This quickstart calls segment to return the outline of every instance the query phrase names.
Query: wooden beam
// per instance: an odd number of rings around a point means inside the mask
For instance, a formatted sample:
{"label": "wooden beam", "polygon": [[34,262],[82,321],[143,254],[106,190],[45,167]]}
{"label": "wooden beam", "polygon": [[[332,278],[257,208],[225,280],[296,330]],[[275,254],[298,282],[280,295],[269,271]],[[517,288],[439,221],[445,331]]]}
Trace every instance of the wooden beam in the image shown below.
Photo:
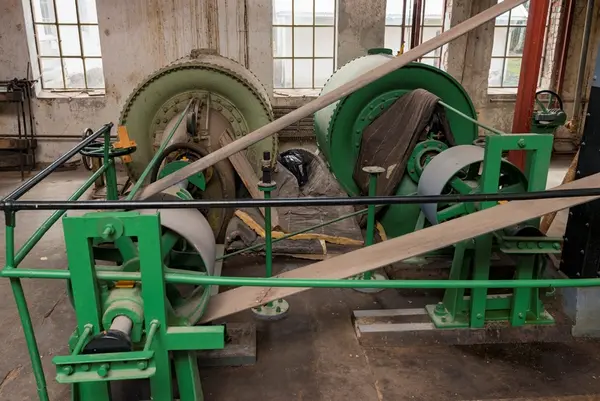
{"label": "wooden beam", "polygon": [[[402,236],[348,253],[276,276],[280,278],[294,278],[343,279],[452,245],[458,242],[466,240],[560,210],[591,201],[600,197],[577,197],[570,198],[541,199],[509,202]],[[277,299],[282,298],[308,290],[308,288],[281,288],[239,287],[214,296],[211,300],[201,322],[209,322]],[[600,174],[595,174],[555,188],[553,189],[576,189],[600,187]]]}
{"label": "wooden beam", "polygon": [[401,55],[392,58],[386,63],[325,94],[297,109],[237,140],[228,146],[223,147],[193,163],[151,184],[138,193],[136,197],[143,199],[160,192],[234,154],[257,142],[275,134],[285,128],[329,105],[353,93],[359,89],[394,71],[474,29],[483,24],[526,2],[528,0],[506,0],[494,6],[431,39]]}
{"label": "wooden beam", "polygon": [[[258,185],[259,179],[256,175],[252,166],[246,157],[241,151],[229,156],[229,160],[240,177],[243,183],[248,190],[253,199],[264,199],[264,193],[258,189]],[[234,142],[234,141],[227,129],[221,136],[219,141],[222,148],[227,146]],[[279,227],[279,218],[276,208],[271,208],[271,227],[275,228]],[[261,213],[265,216],[264,208],[260,208]]]}

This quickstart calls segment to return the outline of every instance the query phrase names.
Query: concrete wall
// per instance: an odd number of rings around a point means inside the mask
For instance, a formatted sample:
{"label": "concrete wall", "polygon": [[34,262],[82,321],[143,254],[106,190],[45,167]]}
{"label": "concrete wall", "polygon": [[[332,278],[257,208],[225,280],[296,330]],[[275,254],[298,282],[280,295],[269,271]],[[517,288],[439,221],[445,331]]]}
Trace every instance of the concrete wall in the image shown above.
{"label": "concrete wall", "polygon": [[337,64],[339,68],[353,59],[365,55],[369,48],[383,47],[384,42],[385,28],[386,0],[339,0],[338,27],[338,55]]}
{"label": "concrete wall", "polygon": [[[171,1],[153,0],[104,0],[97,1],[106,88],[106,96],[97,97],[81,96],[45,99],[37,99],[34,106],[39,134],[80,134],[86,127],[97,127],[106,122],[118,122],[120,111],[128,95],[144,77],[156,70],[188,54],[194,48],[211,48],[241,63],[253,71],[270,90],[272,85],[271,38],[271,1],[228,0],[175,0]],[[25,78],[30,55],[27,46],[28,22],[24,17],[23,6],[28,7],[29,0],[2,0],[0,7],[0,79]],[[61,141],[42,141],[38,153],[38,160],[45,162],[53,160],[72,144]],[[16,122],[12,108],[0,105],[0,131],[11,133],[16,132]]]}
{"label": "concrete wall", "polygon": [[[272,61],[271,0],[97,0],[106,87],[106,96],[90,97],[39,98],[34,103],[39,134],[78,134],[88,127],[96,127],[108,121],[118,122],[118,116],[126,98],[144,76],[189,53],[192,48],[211,47],[249,67],[270,90],[272,86]],[[493,34],[493,25],[487,24],[474,32],[459,39],[449,46],[446,62],[448,71],[464,85],[476,104],[481,120],[500,129],[511,131],[515,95],[488,95],[487,79]],[[338,64],[342,65],[349,60],[365,53],[368,48],[384,46],[385,0],[339,0],[338,27]],[[28,7],[29,0],[1,0],[0,5],[0,80],[25,77],[30,55],[27,45],[27,37],[31,32],[30,20],[24,17],[23,6]],[[577,0],[577,4],[567,62],[564,95],[567,105],[567,111],[571,113],[581,44],[586,0]],[[495,1],[448,0],[450,13],[446,19],[454,24],[459,23]],[[63,141],[57,142],[41,141],[37,159],[47,162],[54,159],[72,144]],[[596,5],[588,65],[594,65],[600,32],[600,1]],[[13,109],[0,105],[0,132],[14,133],[17,127]],[[275,104],[286,106],[302,104],[311,99],[313,93],[304,98],[275,98]],[[587,68],[587,76],[591,78],[591,68]],[[583,92],[587,97],[587,84]]]}

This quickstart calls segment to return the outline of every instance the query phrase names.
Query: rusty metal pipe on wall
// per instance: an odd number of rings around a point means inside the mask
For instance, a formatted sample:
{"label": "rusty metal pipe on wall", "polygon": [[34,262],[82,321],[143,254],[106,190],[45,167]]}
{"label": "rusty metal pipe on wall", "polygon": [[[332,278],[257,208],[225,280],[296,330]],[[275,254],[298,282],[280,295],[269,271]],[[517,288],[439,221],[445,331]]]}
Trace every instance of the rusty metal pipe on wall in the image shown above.
{"label": "rusty metal pipe on wall", "polygon": [[[531,127],[531,118],[533,111],[542,59],[546,23],[549,9],[549,0],[531,0],[529,10],[520,76],[512,130],[513,133],[525,133],[530,131]],[[510,151],[507,159],[518,166],[521,170],[525,170],[525,153],[522,151]]]}

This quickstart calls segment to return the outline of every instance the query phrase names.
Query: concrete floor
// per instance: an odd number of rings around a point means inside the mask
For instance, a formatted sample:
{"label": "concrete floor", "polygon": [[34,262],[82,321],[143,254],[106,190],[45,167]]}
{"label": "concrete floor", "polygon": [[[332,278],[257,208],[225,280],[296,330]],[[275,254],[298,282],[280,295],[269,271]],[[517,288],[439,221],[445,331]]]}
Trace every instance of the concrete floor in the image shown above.
{"label": "concrete floor", "polygon": [[[290,297],[291,313],[284,321],[266,323],[259,322],[257,328],[258,361],[255,366],[232,368],[210,368],[201,371],[206,401],[237,400],[320,400],[325,401],[440,400],[513,399],[520,396],[525,399],[588,400],[600,398],[600,343],[587,343],[472,346],[394,347],[364,348],[358,344],[350,319],[352,310],[409,307],[436,299],[437,293],[386,291],[376,295],[363,294],[350,290],[315,290]],[[74,326],[74,316],[67,298],[63,281],[40,281],[24,280],[23,283],[32,316],[52,401],[69,401],[69,387],[54,382],[55,371],[50,358],[67,353],[67,340]],[[37,400],[34,381],[18,315],[8,280],[0,280],[0,321],[4,323],[0,331],[0,400]],[[65,268],[66,262],[61,226],[57,224],[23,262],[22,266],[41,268]],[[56,173],[24,198],[29,199],[64,199],[78,187],[88,175],[85,171]],[[20,246],[48,216],[50,212],[19,212],[15,242]],[[238,259],[224,266],[224,275],[262,275],[261,262]],[[4,195],[19,184],[18,174],[2,173],[0,177],[0,195]],[[549,187],[560,183],[569,160],[556,162],[549,176]],[[276,270],[296,268],[302,263],[287,260],[276,263]],[[253,319],[248,311],[234,316],[231,320],[248,321]],[[566,220],[559,216],[553,230],[559,231]],[[4,241],[4,231],[0,230],[0,241]]]}

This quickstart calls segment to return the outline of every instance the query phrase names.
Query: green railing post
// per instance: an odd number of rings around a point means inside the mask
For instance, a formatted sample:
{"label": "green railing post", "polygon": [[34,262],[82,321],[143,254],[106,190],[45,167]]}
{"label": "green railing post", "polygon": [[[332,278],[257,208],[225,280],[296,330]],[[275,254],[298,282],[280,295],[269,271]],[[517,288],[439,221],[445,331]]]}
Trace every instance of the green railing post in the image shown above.
{"label": "green railing post", "polygon": [[[260,319],[274,320],[286,317],[289,305],[284,299],[280,299],[252,309],[253,313]],[[264,207],[265,227],[265,275],[267,279],[273,275],[272,267],[273,258],[272,253],[272,211],[270,206]],[[262,179],[258,184],[258,188],[263,194],[265,200],[271,199],[271,192],[276,189],[276,184],[272,178],[271,155],[268,151],[263,153],[262,168]]]}
{"label": "green railing post", "polygon": [[[49,401],[45,378],[38,346],[36,340],[33,326],[22,285],[19,278],[10,278],[10,282],[20,318],[28,350],[37,387],[37,390],[40,401]],[[14,232],[16,221],[15,211],[7,210],[5,212],[6,238],[6,248],[5,252],[6,256],[6,263],[5,270],[15,270],[15,249]]]}
{"label": "green railing post", "polygon": [[[375,227],[375,221],[376,205],[370,204],[368,205],[367,220],[367,224],[365,238],[365,246],[369,246],[374,243]],[[369,174],[368,197],[375,197],[377,194],[377,180],[380,174],[384,172],[384,168],[376,166],[368,166],[363,168],[363,171]],[[363,278],[366,280],[371,280],[373,272],[369,271],[363,274]]]}
{"label": "green railing post", "polygon": [[107,130],[104,134],[104,165],[107,166],[105,171],[106,191],[106,200],[118,200],[118,192],[116,170],[114,162],[114,159],[110,157],[110,130]]}

